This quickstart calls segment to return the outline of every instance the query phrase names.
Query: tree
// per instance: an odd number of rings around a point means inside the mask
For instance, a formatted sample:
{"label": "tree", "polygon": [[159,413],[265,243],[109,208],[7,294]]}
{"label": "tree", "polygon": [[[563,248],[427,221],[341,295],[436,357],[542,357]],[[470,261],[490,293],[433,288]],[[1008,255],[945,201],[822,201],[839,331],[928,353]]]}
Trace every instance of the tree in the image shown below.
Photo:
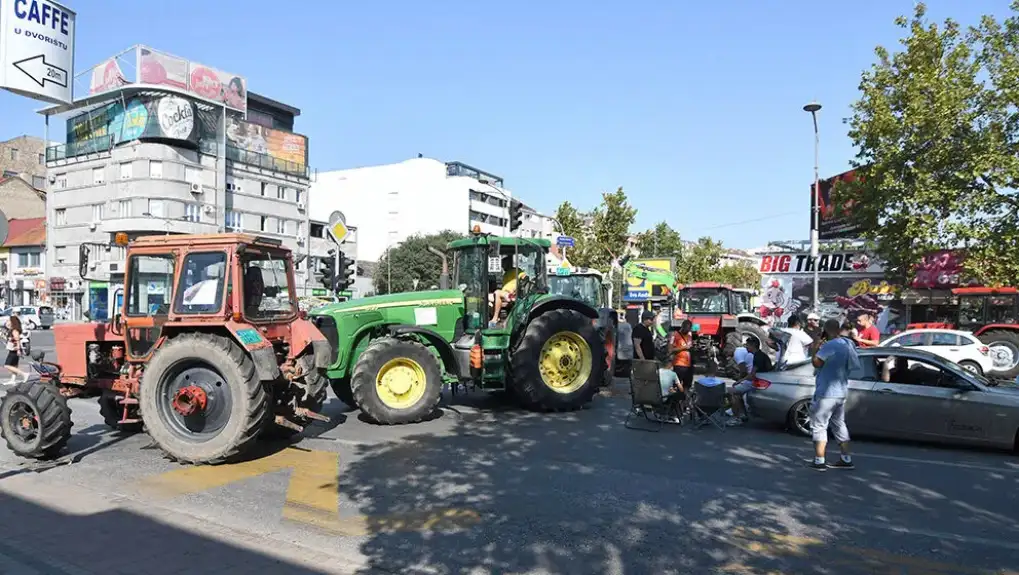
{"label": "tree", "polygon": [[[447,244],[451,241],[465,236],[449,229],[436,234],[426,235],[415,234],[408,237],[402,242],[390,249],[388,253],[381,257],[373,278],[373,282],[376,293],[382,294],[421,290],[427,290],[438,285],[442,267],[440,258],[427,250],[429,246],[445,251]],[[389,281],[390,276],[392,280],[392,289],[390,289]],[[413,280],[418,280],[416,288]]]}
{"label": "tree", "polygon": [[590,251],[587,240],[589,233],[588,216],[581,212],[568,201],[563,201],[556,210],[555,218],[562,228],[564,235],[574,238],[574,246],[568,249],[566,255],[569,262],[577,266],[589,267],[589,259],[587,255]]}
{"label": "tree", "polygon": [[644,258],[658,257],[663,258],[674,258],[678,260],[682,257],[683,245],[680,234],[669,226],[666,222],[662,221],[652,228],[638,234],[636,238],[636,243],[639,257]]}
{"label": "tree", "polygon": [[720,283],[729,284],[736,288],[755,289],[759,289],[761,285],[761,276],[757,266],[752,263],[745,261],[740,261],[720,266],[716,271],[717,279]]}
{"label": "tree", "polygon": [[950,18],[941,26],[925,21],[926,6],[917,3],[912,20],[896,18],[896,25],[909,32],[901,42],[903,50],[892,55],[883,47],[876,48],[877,63],[862,75],[859,100],[852,106],[849,134],[858,151],[854,164],[859,176],[855,182],[837,186],[833,193],[836,205],[853,202],[849,217],[862,228],[885,263],[890,279],[902,282],[909,280],[924,255],[937,249],[969,247],[964,264],[970,277],[987,284],[1009,282],[1019,275],[1019,200],[1013,192],[1019,182],[1019,87],[1019,22],[1014,15],[1002,25],[986,16],[979,27],[964,33]]}
{"label": "tree", "polygon": [[626,251],[630,235],[630,228],[635,221],[637,210],[629,205],[624,189],[620,186],[615,192],[603,193],[601,204],[594,210],[591,227],[591,242],[589,253],[585,254],[588,260],[588,265],[603,272],[607,272],[611,266],[613,257],[620,258]]}
{"label": "tree", "polygon": [[681,257],[677,262],[676,277],[679,284],[708,281],[714,281],[724,253],[724,249],[721,243],[713,240],[708,237],[702,237],[695,243],[684,248]]}

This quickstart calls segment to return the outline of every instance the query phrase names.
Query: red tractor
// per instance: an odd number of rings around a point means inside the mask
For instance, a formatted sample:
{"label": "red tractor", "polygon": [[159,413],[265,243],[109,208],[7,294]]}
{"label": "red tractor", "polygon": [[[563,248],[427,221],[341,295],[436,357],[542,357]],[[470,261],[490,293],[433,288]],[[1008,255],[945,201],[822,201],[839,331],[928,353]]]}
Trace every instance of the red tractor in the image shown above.
{"label": "red tractor", "polygon": [[770,342],[765,321],[751,313],[751,293],[747,290],[735,289],[729,285],[707,282],[700,282],[679,287],[677,294],[677,307],[673,315],[674,323],[689,319],[694,325],[694,354],[696,363],[713,362],[717,365],[723,365],[728,373],[735,368],[732,358],[737,347],[741,347],[748,336],[752,335],[758,338],[767,351]]}
{"label": "red tractor", "polygon": [[[114,243],[127,246],[123,305],[109,323],[55,324],[56,362],[35,364],[40,377],[18,384],[0,401],[0,432],[10,450],[24,458],[51,459],[63,449],[71,435],[71,413],[67,397],[97,397],[106,424],[118,429],[144,428],[166,455],[180,462],[214,464],[229,461],[246,452],[260,434],[296,433],[313,420],[329,420],[318,413],[326,398],[327,380],[324,373],[333,356],[327,340],[297,307],[292,254],[277,240],[247,234],[167,235],[140,238],[129,243],[126,234],[118,233]],[[83,279],[89,269],[89,246],[81,245],[79,265]]]}

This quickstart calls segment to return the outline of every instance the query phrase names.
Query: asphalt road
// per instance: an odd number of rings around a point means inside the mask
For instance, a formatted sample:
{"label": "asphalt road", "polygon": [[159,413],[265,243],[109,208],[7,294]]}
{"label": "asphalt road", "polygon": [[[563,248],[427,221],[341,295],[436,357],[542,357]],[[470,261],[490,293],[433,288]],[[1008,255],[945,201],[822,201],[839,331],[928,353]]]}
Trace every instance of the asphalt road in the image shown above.
{"label": "asphalt road", "polygon": [[[808,441],[767,426],[720,430],[669,426],[657,434],[623,428],[629,399],[599,397],[592,408],[574,414],[535,415],[504,408],[494,399],[454,402],[434,422],[388,429],[365,424],[334,400],[325,410],[335,422],[312,430],[297,446],[268,445],[261,459],[231,466],[189,468],[165,461],[144,435],[120,436],[103,428],[95,402],[72,400],[76,435],[70,446],[74,463],[53,467],[26,465],[0,447],[0,517],[5,524],[0,543],[0,572],[50,573],[123,572],[213,572],[208,563],[180,563],[181,547],[200,549],[217,568],[231,561],[238,572],[337,573],[495,573],[629,574],[772,573],[1019,574],[1019,455],[862,440],[855,445],[857,470],[819,473],[805,467],[811,451]],[[49,509],[18,492],[43,485],[108,498],[123,507],[150,510],[161,526],[140,525],[137,513],[70,511],[83,496],[50,496]],[[34,543],[51,546],[50,562],[30,572],[32,537],[11,535],[2,509],[16,510],[19,524],[75,525],[76,536]],[[243,555],[202,543],[213,536],[249,540],[265,551]],[[303,567],[266,560],[273,550],[298,545],[307,551]],[[131,566],[112,560],[115,546],[135,550]],[[45,349],[46,332],[36,332],[35,349]],[[96,549],[112,559],[96,570]],[[5,560],[26,570],[4,570]],[[176,557],[177,564],[145,555]]]}

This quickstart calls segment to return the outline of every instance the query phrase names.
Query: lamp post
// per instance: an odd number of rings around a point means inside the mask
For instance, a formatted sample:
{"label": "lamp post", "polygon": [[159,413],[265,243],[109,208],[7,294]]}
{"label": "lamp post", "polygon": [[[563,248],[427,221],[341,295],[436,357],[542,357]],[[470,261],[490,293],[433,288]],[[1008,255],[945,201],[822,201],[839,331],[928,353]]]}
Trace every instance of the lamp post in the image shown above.
{"label": "lamp post", "polygon": [[803,110],[810,113],[813,121],[814,135],[814,168],[813,209],[813,223],[811,233],[811,257],[813,261],[813,311],[818,314],[820,307],[819,296],[819,271],[818,266],[819,242],[820,206],[819,173],[819,133],[817,119],[817,112],[823,107],[818,102],[811,102],[804,106]]}

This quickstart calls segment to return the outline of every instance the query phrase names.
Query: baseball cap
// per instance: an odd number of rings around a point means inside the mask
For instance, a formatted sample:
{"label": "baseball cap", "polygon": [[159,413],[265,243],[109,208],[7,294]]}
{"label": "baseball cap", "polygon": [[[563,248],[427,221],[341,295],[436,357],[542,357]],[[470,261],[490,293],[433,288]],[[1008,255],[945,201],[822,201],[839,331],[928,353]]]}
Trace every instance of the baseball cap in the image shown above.
{"label": "baseball cap", "polygon": [[643,321],[652,320],[656,318],[656,316],[653,312],[649,311],[644,311],[641,315],[641,321]]}
{"label": "baseball cap", "polygon": [[812,312],[807,315],[807,320],[820,320],[820,317],[815,313]]}

